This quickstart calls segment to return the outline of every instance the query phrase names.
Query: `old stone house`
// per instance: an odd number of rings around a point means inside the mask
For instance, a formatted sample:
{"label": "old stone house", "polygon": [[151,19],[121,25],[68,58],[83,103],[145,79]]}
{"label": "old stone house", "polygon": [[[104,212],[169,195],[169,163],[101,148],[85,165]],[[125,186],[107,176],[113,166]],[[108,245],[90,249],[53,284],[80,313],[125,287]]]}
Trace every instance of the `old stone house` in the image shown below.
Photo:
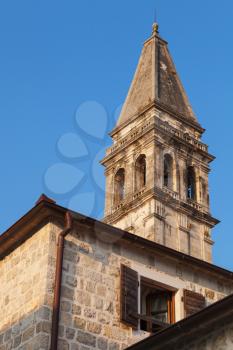
{"label": "old stone house", "polygon": [[[233,293],[233,273],[213,264],[211,230],[218,221],[210,214],[208,183],[209,163],[215,158],[208,153],[208,147],[200,141],[204,131],[196,119],[177,74],[165,41],[158,35],[158,26],[154,23],[152,36],[145,42],[137,70],[116,127],[111,133],[114,144],[108,149],[102,162],[106,169],[106,197],[105,216],[102,222],[61,207],[43,194],[31,210],[0,236],[0,350],[12,349],[119,350],[132,346],[132,349],[152,349],[158,341],[179,340],[185,350],[184,338],[178,329],[189,329],[211,315],[218,315],[219,305],[229,306],[232,298],[224,298]],[[228,316],[224,313],[225,322]]]}

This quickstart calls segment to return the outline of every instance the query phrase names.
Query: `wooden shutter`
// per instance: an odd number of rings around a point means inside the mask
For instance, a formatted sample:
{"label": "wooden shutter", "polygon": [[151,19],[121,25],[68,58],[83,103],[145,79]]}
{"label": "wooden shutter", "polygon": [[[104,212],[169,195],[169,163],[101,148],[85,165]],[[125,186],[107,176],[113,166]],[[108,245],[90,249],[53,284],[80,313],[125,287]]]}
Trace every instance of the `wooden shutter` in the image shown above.
{"label": "wooden shutter", "polygon": [[138,273],[125,265],[121,265],[121,321],[134,328],[138,328]]}
{"label": "wooden shutter", "polygon": [[202,295],[188,290],[184,290],[184,303],[185,313],[186,317],[190,316],[195,313],[201,310],[205,307],[205,297]]}

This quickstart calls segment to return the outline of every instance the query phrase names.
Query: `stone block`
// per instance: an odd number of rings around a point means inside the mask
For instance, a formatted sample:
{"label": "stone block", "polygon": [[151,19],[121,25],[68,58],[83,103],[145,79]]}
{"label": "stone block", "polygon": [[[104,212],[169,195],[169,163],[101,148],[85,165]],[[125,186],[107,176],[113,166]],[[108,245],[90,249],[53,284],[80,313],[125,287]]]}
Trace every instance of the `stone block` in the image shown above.
{"label": "stone block", "polygon": [[12,329],[11,328],[7,330],[4,335],[4,343],[8,342],[11,338],[12,333]]}
{"label": "stone block", "polygon": [[114,342],[110,342],[109,345],[109,350],[120,350],[120,345],[118,343]]}
{"label": "stone block", "polygon": [[76,262],[74,263],[78,263],[79,259],[79,255],[78,257],[77,252],[72,251],[65,248],[64,253],[64,260],[69,261],[73,263]]}
{"label": "stone block", "polygon": [[99,334],[101,333],[102,326],[100,326],[102,325],[95,322],[88,322],[87,325],[87,329],[90,333]]}
{"label": "stone block", "polygon": [[91,334],[90,334],[82,331],[78,331],[77,338],[76,336],[77,341],[81,343],[82,344],[89,346],[96,347],[96,337]]}
{"label": "stone block", "polygon": [[71,313],[75,315],[81,315],[81,306],[74,304],[72,304]]}
{"label": "stone block", "polygon": [[86,254],[90,254],[89,253],[91,250],[90,246],[86,243],[85,242],[81,242],[79,246],[79,251]]}
{"label": "stone block", "polygon": [[34,316],[32,313],[31,315],[27,317],[22,319],[21,322],[21,330],[23,331],[29,327],[34,324],[35,320],[34,321]]}
{"label": "stone block", "polygon": [[93,319],[96,318],[96,311],[92,309],[88,308],[85,308],[84,311],[84,315],[85,317]]}
{"label": "stone block", "polygon": [[72,287],[76,287],[77,285],[77,279],[75,277],[71,276],[66,276],[66,284]]}
{"label": "stone block", "polygon": [[36,326],[36,333],[40,333],[41,332],[50,334],[51,330],[51,322],[46,321],[43,321],[39,322]]}
{"label": "stone block", "polygon": [[96,286],[96,282],[90,281],[88,281],[86,285],[86,290],[89,292],[94,293],[95,291]]}
{"label": "stone block", "polygon": [[13,348],[15,348],[19,347],[19,346],[21,343],[22,335],[20,335],[16,336],[13,340]]}
{"label": "stone block", "polygon": [[61,296],[64,298],[71,300],[73,300],[74,296],[74,290],[63,285],[61,288]]}
{"label": "stone block", "polygon": [[39,319],[45,320],[49,320],[50,318],[51,311],[48,307],[44,306],[43,307],[39,309],[37,315]]}
{"label": "stone block", "polygon": [[84,291],[77,291],[76,295],[76,299],[81,305],[90,306],[91,306],[91,297],[89,293]]}
{"label": "stone block", "polygon": [[58,331],[58,335],[59,337],[63,337],[64,335],[64,331],[65,327],[63,325],[59,325]]}
{"label": "stone block", "polygon": [[214,300],[215,298],[215,292],[209,289],[205,289],[205,296],[209,299]]}
{"label": "stone block", "polygon": [[96,282],[101,283],[102,281],[102,274],[92,270],[88,270],[84,272],[86,273],[85,274],[86,278]]}
{"label": "stone block", "polygon": [[97,339],[97,345],[98,349],[103,350],[107,350],[108,348],[108,340],[105,338],[101,337]]}
{"label": "stone block", "polygon": [[104,312],[100,312],[98,315],[98,322],[100,322],[102,324],[109,324],[110,322],[110,315],[108,313]]}
{"label": "stone block", "polygon": [[67,327],[69,328],[66,328],[66,338],[69,339],[69,340],[74,338],[75,334],[75,329],[71,328]]}
{"label": "stone block", "polygon": [[58,339],[58,345],[57,350],[69,350],[69,344],[66,340],[62,339]]}
{"label": "stone block", "polygon": [[71,303],[68,301],[62,300],[60,306],[61,311],[70,312],[71,310]]}
{"label": "stone block", "polygon": [[65,312],[61,312],[60,315],[60,323],[65,326],[68,327],[72,326],[72,315],[69,313]]}
{"label": "stone block", "polygon": [[80,329],[84,330],[86,327],[86,321],[83,319],[78,317],[74,317],[73,324],[74,327]]}
{"label": "stone block", "polygon": [[34,336],[35,328],[35,326],[32,326],[28,328],[22,335],[22,342],[25,342],[30,339]]}
{"label": "stone block", "polygon": [[103,285],[97,285],[97,295],[103,297],[103,298],[106,297],[106,287]]}
{"label": "stone block", "polygon": [[103,306],[104,302],[103,304],[103,299],[102,299],[99,297],[95,295],[93,299],[93,304],[95,308],[99,310],[103,310]]}
{"label": "stone block", "polygon": [[[20,324],[15,324],[12,328],[12,335],[19,335],[21,330]],[[1,345],[1,340],[0,343]],[[1,339],[1,335],[0,337]],[[13,319],[14,321],[14,318]]]}

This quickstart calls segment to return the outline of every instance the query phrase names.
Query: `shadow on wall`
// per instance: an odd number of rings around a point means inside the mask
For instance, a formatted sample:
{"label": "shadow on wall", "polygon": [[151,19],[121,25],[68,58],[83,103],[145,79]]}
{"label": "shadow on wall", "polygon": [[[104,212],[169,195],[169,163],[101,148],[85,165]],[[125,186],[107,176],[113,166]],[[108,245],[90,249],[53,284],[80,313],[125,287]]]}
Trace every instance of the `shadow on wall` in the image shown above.
{"label": "shadow on wall", "polygon": [[11,349],[30,349],[49,349],[51,326],[51,320],[52,314],[51,309],[45,306],[41,306],[40,308],[22,318],[20,321],[10,326],[0,330],[0,350]]}

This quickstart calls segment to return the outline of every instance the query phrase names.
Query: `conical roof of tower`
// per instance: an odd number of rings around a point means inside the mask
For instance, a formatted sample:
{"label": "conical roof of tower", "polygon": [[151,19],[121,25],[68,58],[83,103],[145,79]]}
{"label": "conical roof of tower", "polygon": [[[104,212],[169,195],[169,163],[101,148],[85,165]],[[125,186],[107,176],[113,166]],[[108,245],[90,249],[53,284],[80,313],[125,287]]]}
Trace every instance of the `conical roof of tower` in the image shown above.
{"label": "conical roof of tower", "polygon": [[127,96],[117,123],[117,127],[121,126],[132,119],[152,103],[154,102],[159,107],[165,108],[169,111],[179,115],[182,118],[195,124],[199,125],[177,73],[167,46],[167,42],[159,37],[157,24],[153,24],[153,31],[152,35],[144,44],[137,68]]}

